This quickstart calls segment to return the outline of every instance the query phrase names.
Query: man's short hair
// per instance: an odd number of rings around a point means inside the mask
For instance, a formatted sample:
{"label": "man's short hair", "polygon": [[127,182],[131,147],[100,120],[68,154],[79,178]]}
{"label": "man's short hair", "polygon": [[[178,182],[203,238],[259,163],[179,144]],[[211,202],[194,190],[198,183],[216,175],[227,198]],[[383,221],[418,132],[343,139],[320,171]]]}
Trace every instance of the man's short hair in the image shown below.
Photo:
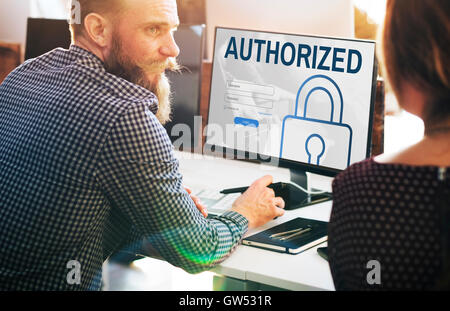
{"label": "man's short hair", "polygon": [[80,36],[83,36],[84,32],[84,21],[87,15],[94,13],[103,14],[119,8],[119,5],[122,0],[71,0],[72,5],[71,9],[75,8],[79,8],[79,11],[75,12],[75,14],[80,14],[79,18],[75,18],[75,22],[71,22],[70,28],[72,35],[72,40],[73,40]]}

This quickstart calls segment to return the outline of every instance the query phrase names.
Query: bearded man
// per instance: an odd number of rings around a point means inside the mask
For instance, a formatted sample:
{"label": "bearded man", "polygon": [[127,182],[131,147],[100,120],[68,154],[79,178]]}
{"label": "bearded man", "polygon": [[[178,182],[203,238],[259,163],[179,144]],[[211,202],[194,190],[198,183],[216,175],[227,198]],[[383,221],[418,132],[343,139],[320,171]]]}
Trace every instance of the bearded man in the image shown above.
{"label": "bearded man", "polygon": [[270,175],[257,180],[223,215],[209,219],[202,215],[203,206],[185,190],[170,140],[161,124],[167,121],[170,115],[170,89],[164,70],[177,68],[175,59],[180,52],[172,36],[179,22],[175,0],[79,0],[82,22],[71,26],[73,41],[69,50],[57,49],[35,59],[27,61],[12,72],[0,86],[0,290],[97,290],[101,288],[102,263],[113,253],[124,248],[130,251],[140,249],[143,241],[157,251],[160,256],[172,264],[192,273],[208,269],[224,260],[237,245],[248,228],[255,227],[283,214],[284,201],[266,186],[273,182]]}

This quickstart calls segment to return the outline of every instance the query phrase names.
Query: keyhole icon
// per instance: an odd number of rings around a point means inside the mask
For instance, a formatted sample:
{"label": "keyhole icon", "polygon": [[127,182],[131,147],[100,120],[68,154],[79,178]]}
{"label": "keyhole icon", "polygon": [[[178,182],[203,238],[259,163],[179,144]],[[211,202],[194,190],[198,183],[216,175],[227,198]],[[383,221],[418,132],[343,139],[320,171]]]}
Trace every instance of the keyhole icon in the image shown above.
{"label": "keyhole icon", "polygon": [[323,139],[320,135],[316,134],[311,134],[307,139],[305,143],[305,147],[308,157],[308,163],[311,164],[311,163],[319,165],[320,163],[320,159],[323,155],[325,151],[325,143]]}

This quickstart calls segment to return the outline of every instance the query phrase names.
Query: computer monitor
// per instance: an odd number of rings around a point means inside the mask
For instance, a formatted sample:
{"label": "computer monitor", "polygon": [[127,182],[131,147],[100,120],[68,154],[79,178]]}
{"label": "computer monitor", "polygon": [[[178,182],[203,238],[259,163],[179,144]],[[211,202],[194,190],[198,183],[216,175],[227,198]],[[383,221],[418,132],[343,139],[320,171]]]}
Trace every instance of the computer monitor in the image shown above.
{"label": "computer monitor", "polygon": [[201,83],[202,79],[202,66],[205,47],[205,25],[190,25],[182,24],[174,34],[174,38],[180,49],[180,53],[177,59],[182,68],[180,73],[170,72],[166,73],[170,81],[172,88],[172,102],[173,108],[171,121],[166,124],[165,127],[176,149],[187,151],[194,151],[197,147],[201,148],[202,130],[202,122],[200,116]]}
{"label": "computer monitor", "polygon": [[71,43],[71,36],[67,20],[35,18],[28,18],[27,25],[26,43],[25,52],[25,60],[37,57],[59,47],[67,49]]}
{"label": "computer monitor", "polygon": [[352,164],[370,156],[373,112],[376,88],[377,65],[375,55],[375,42],[361,40],[266,32],[218,27],[216,31],[206,143],[205,150],[214,153],[231,153],[239,158],[258,160],[296,170],[334,176]]}
{"label": "computer monitor", "polygon": [[283,33],[296,33],[340,37],[354,37],[354,13],[353,0],[322,0],[318,1],[302,0],[206,0],[206,7],[207,37],[207,50],[208,59],[212,59],[215,27],[222,27],[268,31]]}

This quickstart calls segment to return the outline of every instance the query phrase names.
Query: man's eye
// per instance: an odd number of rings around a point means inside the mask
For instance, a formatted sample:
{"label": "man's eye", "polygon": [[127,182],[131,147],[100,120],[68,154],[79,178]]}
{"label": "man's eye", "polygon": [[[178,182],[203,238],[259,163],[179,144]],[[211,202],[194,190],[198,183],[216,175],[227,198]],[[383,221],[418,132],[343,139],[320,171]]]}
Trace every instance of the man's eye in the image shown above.
{"label": "man's eye", "polygon": [[152,35],[156,35],[160,32],[159,31],[158,27],[150,27],[149,29],[148,27],[148,32]]}

